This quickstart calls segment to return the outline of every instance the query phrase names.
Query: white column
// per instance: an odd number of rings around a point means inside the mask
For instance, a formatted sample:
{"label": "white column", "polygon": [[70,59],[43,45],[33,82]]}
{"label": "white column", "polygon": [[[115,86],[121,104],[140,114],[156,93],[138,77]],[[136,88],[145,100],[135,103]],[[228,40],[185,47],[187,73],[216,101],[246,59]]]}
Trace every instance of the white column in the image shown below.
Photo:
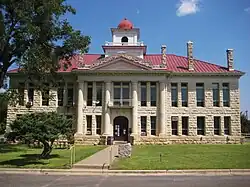
{"label": "white column", "polygon": [[110,100],[111,96],[110,98],[111,86],[111,82],[105,82],[105,99],[104,114],[104,123],[103,134],[106,135],[110,135],[110,118],[109,109],[108,105],[110,104]]}
{"label": "white column", "polygon": [[166,134],[165,133],[165,84],[164,82],[160,82],[160,95],[159,110],[159,118],[160,116],[159,120],[160,118],[159,125],[159,136],[162,135]]}
{"label": "white column", "polygon": [[82,82],[80,83],[79,81],[78,86],[78,98],[77,113],[77,134],[83,134],[83,99],[84,101],[83,96],[84,83]]}
{"label": "white column", "polygon": [[132,82],[132,108],[133,106],[132,113],[132,136],[135,135],[139,134],[138,133],[138,119],[137,115],[138,111],[138,97],[137,93],[138,89],[138,82]]}

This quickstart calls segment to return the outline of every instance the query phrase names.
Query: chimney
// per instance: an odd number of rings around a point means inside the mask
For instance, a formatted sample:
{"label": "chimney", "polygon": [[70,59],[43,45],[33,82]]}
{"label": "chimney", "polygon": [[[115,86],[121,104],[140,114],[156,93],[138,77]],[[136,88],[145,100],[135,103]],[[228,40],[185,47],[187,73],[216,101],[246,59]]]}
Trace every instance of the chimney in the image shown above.
{"label": "chimney", "polygon": [[187,43],[187,50],[188,64],[188,70],[193,71],[194,69],[193,54],[193,42],[189,41]]}
{"label": "chimney", "polygon": [[233,64],[234,66],[233,61],[234,61],[233,58],[233,49],[228,49],[226,50],[227,54],[227,62],[228,70],[230,71],[234,71],[234,69]]}
{"label": "chimney", "polygon": [[161,48],[161,52],[162,56],[161,61],[162,61],[162,65],[166,66],[166,45],[162,45]]}

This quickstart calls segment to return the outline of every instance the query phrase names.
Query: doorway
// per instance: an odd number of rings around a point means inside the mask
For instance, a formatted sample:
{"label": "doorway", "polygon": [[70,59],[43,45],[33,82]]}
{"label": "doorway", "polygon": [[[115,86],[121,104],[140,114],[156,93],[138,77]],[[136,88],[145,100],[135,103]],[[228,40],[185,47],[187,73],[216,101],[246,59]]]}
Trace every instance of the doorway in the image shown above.
{"label": "doorway", "polygon": [[119,141],[128,141],[128,119],[126,117],[122,116],[119,116],[115,118],[113,122],[114,126],[113,131],[114,140]]}

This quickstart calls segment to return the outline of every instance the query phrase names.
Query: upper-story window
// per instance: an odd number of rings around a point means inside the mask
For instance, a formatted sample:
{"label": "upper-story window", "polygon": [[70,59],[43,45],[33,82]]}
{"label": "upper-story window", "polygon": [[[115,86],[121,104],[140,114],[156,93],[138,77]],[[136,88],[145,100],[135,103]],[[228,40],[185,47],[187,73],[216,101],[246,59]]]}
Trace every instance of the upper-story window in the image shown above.
{"label": "upper-story window", "polygon": [[197,106],[205,107],[204,106],[204,83],[197,83],[196,86],[196,94]]}
{"label": "upper-story window", "polygon": [[93,97],[93,83],[92,82],[88,82],[87,85],[87,106],[92,106],[92,103],[93,99],[92,101]]}
{"label": "upper-story window", "polygon": [[182,105],[183,107],[187,107],[188,105],[188,83],[181,83],[181,93]]}
{"label": "upper-story window", "polygon": [[177,83],[172,83],[171,86],[171,95],[172,105],[173,107],[177,107],[178,101],[178,92]]}
{"label": "upper-story window", "polygon": [[19,83],[18,88],[18,98],[19,96],[18,102],[19,100],[19,105],[23,106],[24,104],[24,97],[25,83]]}
{"label": "upper-story window", "polygon": [[72,83],[68,83],[67,88],[68,86],[67,93],[68,91],[68,96],[67,105],[69,106],[73,106],[74,92],[74,84]]}
{"label": "upper-story window", "polygon": [[146,82],[141,82],[141,106],[146,106],[147,104],[147,86]]}
{"label": "upper-story window", "polygon": [[32,103],[30,104],[33,105],[34,97],[34,85],[31,83],[29,83],[28,88],[28,102]]}
{"label": "upper-story window", "polygon": [[129,105],[129,99],[130,91],[129,82],[114,82],[114,100],[113,104],[116,105]]}
{"label": "upper-story window", "polygon": [[156,106],[156,101],[157,97],[156,94],[157,96],[156,92],[157,92],[156,86],[156,82],[151,82],[150,85],[150,92],[151,98],[150,102],[151,106]]}
{"label": "upper-story window", "polygon": [[128,37],[124,36],[123,38],[122,36],[121,42],[124,43],[128,43]]}
{"label": "upper-story window", "polygon": [[59,83],[59,86],[57,92],[58,102],[58,106],[63,106],[63,102],[64,102],[63,98],[64,92],[64,83]]}
{"label": "upper-story window", "polygon": [[214,83],[212,84],[213,94],[213,106],[217,106],[218,108],[219,104],[219,83]]}
{"label": "upper-story window", "polygon": [[229,84],[227,83],[223,83],[222,87],[223,85],[223,106],[229,107],[229,98],[230,100],[229,95]]}
{"label": "upper-story window", "polygon": [[102,106],[102,83],[101,82],[97,82],[96,85],[96,99],[97,101],[96,106]]}
{"label": "upper-story window", "polygon": [[49,85],[50,84],[46,83],[45,82],[44,87],[42,91],[42,106],[49,106]]}

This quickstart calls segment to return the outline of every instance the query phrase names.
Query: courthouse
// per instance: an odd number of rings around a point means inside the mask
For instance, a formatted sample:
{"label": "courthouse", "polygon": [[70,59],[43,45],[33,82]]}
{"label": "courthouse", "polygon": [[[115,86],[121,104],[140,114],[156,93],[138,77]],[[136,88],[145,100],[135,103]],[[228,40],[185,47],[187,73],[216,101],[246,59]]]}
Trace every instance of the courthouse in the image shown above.
{"label": "courthouse", "polygon": [[173,54],[169,54],[166,45],[159,46],[159,54],[147,54],[147,45],[140,40],[140,28],[134,28],[132,23],[125,18],[115,28],[111,28],[111,41],[102,44],[103,54],[86,54],[76,55],[72,58],[70,67],[66,70],[62,68],[57,72],[63,76],[63,82],[57,87],[46,91],[53,95],[53,99],[49,99],[42,94],[46,93],[33,90],[32,83],[26,81],[25,77],[15,69],[8,72],[10,79],[10,87],[16,88],[22,96],[16,106],[8,106],[7,124],[9,124],[19,116],[27,112],[56,111],[73,119],[73,126],[76,130],[75,139],[77,143],[86,144],[100,143],[103,138],[111,137],[118,142],[125,142],[133,140],[134,144],[161,144],[184,143],[239,143],[241,134],[239,79],[244,73],[234,69],[233,49],[229,49],[220,55],[226,55],[225,67],[209,62],[196,59],[193,50],[193,44],[190,40],[186,44],[186,56],[180,56]]}

